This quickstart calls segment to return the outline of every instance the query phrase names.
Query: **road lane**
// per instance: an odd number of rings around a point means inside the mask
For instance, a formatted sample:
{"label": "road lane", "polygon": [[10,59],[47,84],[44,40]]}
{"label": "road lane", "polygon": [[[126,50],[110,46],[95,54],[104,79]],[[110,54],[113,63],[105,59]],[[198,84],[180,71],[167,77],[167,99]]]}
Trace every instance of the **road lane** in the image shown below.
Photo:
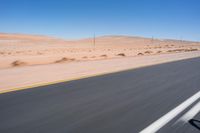
{"label": "road lane", "polygon": [[7,93],[0,95],[0,132],[9,133],[28,133],[43,132],[53,133],[57,132],[62,133],[100,133],[105,132],[112,133],[119,133],[124,132],[129,133],[138,132],[145,128],[162,116],[183,102],[198,91],[200,87],[200,57],[192,59],[158,65],[111,74],[62,83],[25,90]]}
{"label": "road lane", "polygon": [[[168,123],[174,119],[188,108],[194,104],[199,98],[200,100],[200,91],[198,92],[189,98],[185,101],[169,112],[167,113],[163,116],[150,125],[146,128],[139,132],[142,133],[153,133],[157,132],[162,128],[168,124]],[[190,120],[196,115],[200,112],[200,103],[197,103],[194,107],[181,117],[177,122],[177,123],[180,122],[184,124],[188,122]]]}

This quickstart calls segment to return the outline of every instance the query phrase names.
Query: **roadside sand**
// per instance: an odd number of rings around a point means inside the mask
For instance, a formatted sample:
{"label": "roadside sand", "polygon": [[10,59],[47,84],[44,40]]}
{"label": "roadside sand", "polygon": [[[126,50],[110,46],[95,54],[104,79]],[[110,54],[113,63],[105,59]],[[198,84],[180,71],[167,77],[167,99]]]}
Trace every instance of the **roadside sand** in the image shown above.
{"label": "roadside sand", "polygon": [[85,77],[129,69],[156,64],[196,57],[200,57],[200,43],[187,41],[150,39],[137,37],[117,36],[106,36],[97,38],[95,47],[92,39],[72,40],[68,41],[59,39],[41,36],[36,36],[12,34],[0,34],[0,92],[11,89],[33,85],[37,85],[42,83],[53,82],[61,80],[69,80],[82,77]]}
{"label": "roadside sand", "polygon": [[38,85],[42,83],[53,82],[61,80],[69,80],[84,77],[92,76],[107,73],[115,72],[128,69],[136,68],[144,66],[152,65],[157,64],[174,61],[191,58],[198,57],[200,57],[200,51],[195,51],[197,52],[183,53],[172,54],[158,55],[147,56],[139,57],[135,57],[121,58],[104,60],[94,61],[77,62],[67,63],[56,64],[37,66],[28,66],[20,67],[13,69],[12,68],[4,69],[0,70],[0,92],[2,91],[9,90],[15,88],[23,87],[33,85]]}

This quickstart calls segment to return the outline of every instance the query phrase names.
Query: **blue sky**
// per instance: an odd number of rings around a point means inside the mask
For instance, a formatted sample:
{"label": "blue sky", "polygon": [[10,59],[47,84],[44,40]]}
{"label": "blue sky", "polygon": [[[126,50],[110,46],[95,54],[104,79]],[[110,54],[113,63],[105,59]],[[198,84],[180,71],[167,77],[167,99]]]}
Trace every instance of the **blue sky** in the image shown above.
{"label": "blue sky", "polygon": [[156,38],[169,38],[180,39],[180,38],[188,40],[200,41],[200,0],[0,0],[0,32],[13,33],[41,34],[70,39],[79,38],[83,38],[92,36],[94,32],[99,36],[104,35],[128,35],[150,37],[154,36]]}

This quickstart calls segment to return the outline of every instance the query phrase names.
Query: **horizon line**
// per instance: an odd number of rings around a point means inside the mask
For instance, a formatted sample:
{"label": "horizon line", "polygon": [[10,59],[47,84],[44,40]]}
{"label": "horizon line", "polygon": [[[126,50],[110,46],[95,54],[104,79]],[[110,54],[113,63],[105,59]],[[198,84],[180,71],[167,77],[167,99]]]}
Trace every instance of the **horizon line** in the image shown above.
{"label": "horizon line", "polygon": [[[96,38],[103,37],[125,37],[140,38],[149,39],[162,40],[166,40],[179,41],[194,42],[199,43],[200,41],[194,40],[185,39],[181,38],[182,39],[168,38],[159,38],[152,36],[153,37],[141,36],[137,35],[123,34],[110,34],[98,35],[95,33]],[[90,34],[92,35],[87,37],[73,38],[75,39],[63,37],[54,35],[42,34],[28,33],[24,33],[8,32],[0,32],[0,34],[16,35],[20,35],[35,36],[46,37],[55,39],[59,39],[67,41],[72,40],[76,40],[91,39],[93,38],[94,34]]]}

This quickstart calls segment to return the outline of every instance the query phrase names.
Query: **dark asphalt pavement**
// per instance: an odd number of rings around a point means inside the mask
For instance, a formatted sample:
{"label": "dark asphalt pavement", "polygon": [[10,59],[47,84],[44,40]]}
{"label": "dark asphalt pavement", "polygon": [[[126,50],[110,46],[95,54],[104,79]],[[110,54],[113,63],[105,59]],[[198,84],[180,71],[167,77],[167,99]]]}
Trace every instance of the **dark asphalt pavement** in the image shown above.
{"label": "dark asphalt pavement", "polygon": [[[89,78],[68,82],[51,85],[2,94],[0,94],[0,133],[136,133],[147,127],[156,120],[180,104],[200,90],[200,58],[195,58],[186,60],[163,64],[131,70]],[[158,132],[178,132],[182,133],[187,132],[200,132],[200,130],[194,126],[188,123],[180,127],[176,131],[173,125],[173,120]],[[194,119],[199,120],[200,122],[200,112]]]}

